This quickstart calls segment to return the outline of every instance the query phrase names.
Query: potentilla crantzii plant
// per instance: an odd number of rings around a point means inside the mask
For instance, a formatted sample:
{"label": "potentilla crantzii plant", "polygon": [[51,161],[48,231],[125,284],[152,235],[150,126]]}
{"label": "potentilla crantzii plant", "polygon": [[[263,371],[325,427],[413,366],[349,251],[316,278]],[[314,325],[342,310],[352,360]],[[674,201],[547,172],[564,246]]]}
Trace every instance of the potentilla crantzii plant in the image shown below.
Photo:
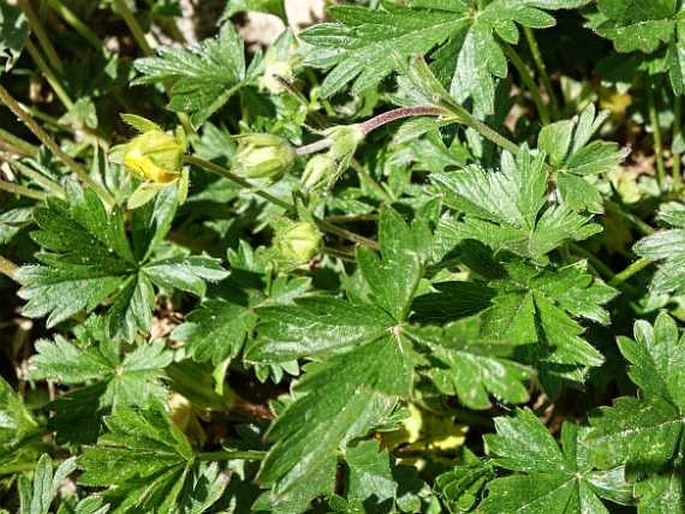
{"label": "potentilla crantzii plant", "polygon": [[[685,77],[685,3],[679,0],[346,0],[328,3],[316,21],[301,22],[299,10],[318,12],[314,5],[270,0],[48,0],[19,0],[0,4],[0,513],[50,514],[269,512],[282,513],[685,514],[685,208],[682,172]],[[255,11],[271,18],[273,30],[256,23]]]}

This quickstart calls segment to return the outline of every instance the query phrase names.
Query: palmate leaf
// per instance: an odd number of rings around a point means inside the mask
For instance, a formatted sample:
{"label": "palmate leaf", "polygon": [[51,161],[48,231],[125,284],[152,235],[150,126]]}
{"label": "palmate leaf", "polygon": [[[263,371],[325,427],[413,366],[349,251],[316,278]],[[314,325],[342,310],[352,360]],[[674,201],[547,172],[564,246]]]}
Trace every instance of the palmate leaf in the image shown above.
{"label": "palmate leaf", "polygon": [[[32,481],[25,476],[19,478],[20,507],[19,514],[48,514],[51,506],[64,480],[76,470],[76,458],[74,457],[64,460],[53,473],[53,463],[48,454],[43,454],[37,464]],[[104,513],[106,509],[93,512]]]}
{"label": "palmate leaf", "polygon": [[[303,512],[313,497],[333,493],[338,454],[353,438],[365,435],[385,419],[399,400],[408,396],[413,380],[413,352],[411,342],[402,333],[398,325],[412,300],[412,293],[422,276],[423,259],[417,249],[418,242],[424,240],[426,229],[421,223],[408,227],[397,213],[385,208],[381,213],[379,241],[383,258],[367,254],[362,272],[372,291],[375,304],[361,304],[334,298],[301,298],[294,305],[259,308],[258,341],[246,351],[245,360],[266,363],[302,358],[316,359],[306,367],[302,378],[295,383],[292,401],[279,416],[268,432],[267,438],[274,443],[262,466],[259,477],[262,484],[270,488],[258,502],[259,508],[281,512]],[[382,287],[382,281],[394,281],[406,285],[405,295],[401,297],[390,283],[386,295]],[[403,243],[407,245],[405,256],[398,256],[398,262],[385,261],[401,248]]]}
{"label": "palmate leaf", "polygon": [[561,449],[547,429],[529,409],[521,409],[510,417],[494,419],[497,433],[484,436],[489,456],[496,466],[512,471],[513,475],[496,479],[488,484],[485,500],[480,504],[479,513],[523,512],[533,514],[582,514],[587,513],[608,514],[608,510],[600,498],[626,505],[631,503],[631,487],[625,482],[623,466],[619,465],[606,471],[593,470],[590,450],[582,442],[582,431],[575,425],[567,422],[562,426]]}
{"label": "palmate leaf", "polygon": [[431,178],[444,194],[445,203],[455,210],[465,214],[464,219],[448,218],[441,220],[436,236],[455,245],[465,239],[474,239],[482,242],[496,251],[506,250],[541,264],[548,262],[547,254],[565,242],[586,239],[602,229],[596,224],[590,223],[590,218],[579,214],[566,205],[552,205],[547,198],[547,174],[544,168],[544,155],[533,156],[524,146],[515,160],[509,153],[503,152],[500,171],[487,171],[474,165],[452,173],[433,173]]}
{"label": "palmate leaf", "polygon": [[124,229],[122,212],[116,207],[109,213],[93,191],[81,189],[76,183],[68,183],[66,200],[51,198],[46,205],[34,209],[34,217],[39,229],[31,234],[43,251],[36,256],[41,264],[24,266],[17,271],[17,277],[23,286],[18,295],[28,301],[23,310],[25,315],[36,318],[48,315],[47,326],[51,327],[80,311],[90,312],[107,300],[110,304],[106,315],[112,336],[120,334],[129,339],[139,330],[148,330],[154,301],[154,285],[178,289],[203,296],[206,281],[216,281],[226,277],[227,273],[215,259],[204,256],[194,256],[154,261],[150,259],[154,247],[163,239],[170,227],[176,208],[175,192],[170,187],[158,195],[154,203],[133,212],[133,247],[129,241]]}
{"label": "palmate leaf", "polygon": [[197,46],[189,46],[178,49],[170,48],[159,49],[157,57],[147,57],[135,60],[134,67],[143,75],[133,81],[132,84],[147,84],[160,82],[171,84],[171,98],[167,108],[172,110],[189,113],[194,126],[199,126],[224,105],[237,90],[248,79],[245,64],[243,43],[230,21],[223,24],[217,38],[205,40]]}
{"label": "palmate leaf", "polygon": [[554,177],[559,195],[563,203],[574,210],[588,210],[592,212],[603,212],[603,201],[598,189],[584,179],[585,176],[611,172],[619,167],[621,162],[626,157],[626,152],[621,150],[615,142],[589,140],[600,127],[609,113],[602,113],[597,116],[594,105],[590,103],[581,114],[570,120],[561,121],[544,126],[538,136],[538,147],[547,154],[550,165],[555,169]]}
{"label": "palmate leaf", "polygon": [[679,295],[685,292],[685,207],[680,203],[674,203],[663,204],[658,216],[659,220],[672,227],[671,229],[661,230],[640,240],[633,248],[636,254],[657,261],[662,261],[652,279],[650,289],[656,293],[665,293],[672,292]]}
{"label": "palmate leaf", "polygon": [[121,346],[118,342],[110,340],[101,341],[98,345],[84,348],[70,342],[57,335],[55,341],[40,340],[36,344],[37,355],[32,356],[30,378],[37,380],[53,379],[63,384],[74,385],[95,381],[104,383],[104,389],[98,407],[117,407],[125,405],[145,405],[151,396],[163,397],[164,389],[158,381],[164,376],[164,368],[172,362],[173,353],[165,347],[164,341],[160,340],[139,346],[129,353],[122,354]]}
{"label": "palmate leaf", "polygon": [[677,0],[657,0],[649,2],[638,0],[598,0],[597,5],[598,12],[591,16],[590,27],[600,35],[611,40],[618,52],[629,52],[640,51],[648,55],[666,46],[665,63],[674,92],[680,95],[685,93],[685,20],[682,15],[684,11]]}
{"label": "palmate leaf", "polygon": [[87,447],[78,461],[78,466],[85,471],[79,478],[79,483],[87,486],[108,488],[103,496],[111,499],[117,507],[117,512],[164,512],[197,513],[204,512],[216,501],[227,484],[226,478],[218,474],[215,465],[207,467],[195,461],[195,455],[189,441],[167,416],[162,405],[158,403],[151,403],[146,409],[140,410],[124,407],[104,419],[109,431],[99,438],[97,446]]}
{"label": "palmate leaf", "polygon": [[390,2],[384,2],[381,9],[373,11],[363,7],[343,6],[329,9],[337,22],[319,24],[303,32],[305,64],[320,68],[333,68],[322,84],[322,93],[328,96],[340,91],[346,84],[353,82],[352,91],[358,93],[376,84],[398,67],[398,58],[425,54],[450,38],[456,41],[457,59],[450,67],[454,70],[450,93],[460,102],[472,97],[480,112],[491,113],[494,107],[494,76],[505,77],[507,73],[506,59],[496,39],[496,35],[514,44],[518,38],[516,23],[535,28],[554,26],[554,18],[543,9],[573,8],[585,4],[590,0],[496,0],[477,4],[466,0],[411,0],[406,7]]}
{"label": "palmate leaf", "polygon": [[683,417],[685,413],[685,395],[681,386],[685,372],[685,337],[681,336],[675,322],[663,312],[657,318],[653,326],[642,320],[635,323],[634,340],[624,337],[619,339],[619,347],[622,353],[631,364],[628,372],[630,377],[640,389],[640,398],[622,397],[615,400],[613,407],[601,408],[590,416],[591,430],[586,438],[595,465],[603,470],[625,463],[627,470],[639,480],[635,488],[638,495],[643,497],[640,502],[640,512],[680,512],[685,499],[682,490]]}

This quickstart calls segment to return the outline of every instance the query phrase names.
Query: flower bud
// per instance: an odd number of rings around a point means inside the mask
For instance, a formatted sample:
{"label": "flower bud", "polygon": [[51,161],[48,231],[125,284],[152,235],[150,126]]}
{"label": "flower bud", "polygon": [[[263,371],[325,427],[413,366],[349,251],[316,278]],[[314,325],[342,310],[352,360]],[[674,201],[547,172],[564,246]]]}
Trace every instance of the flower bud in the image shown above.
{"label": "flower bud", "polygon": [[280,137],[268,134],[250,134],[238,136],[239,146],[235,164],[237,173],[245,178],[277,180],[289,169],[295,158],[295,151],[287,140]]}
{"label": "flower bud", "polygon": [[324,154],[317,154],[310,158],[305,167],[301,180],[302,189],[306,191],[313,191],[321,188],[330,183],[332,178],[336,175],[335,167],[332,158],[326,153]]}
{"label": "flower bud", "polygon": [[276,248],[279,252],[282,258],[290,262],[307,262],[320,252],[322,244],[321,234],[315,225],[309,222],[303,221],[299,222],[290,223],[279,230],[276,235]]}

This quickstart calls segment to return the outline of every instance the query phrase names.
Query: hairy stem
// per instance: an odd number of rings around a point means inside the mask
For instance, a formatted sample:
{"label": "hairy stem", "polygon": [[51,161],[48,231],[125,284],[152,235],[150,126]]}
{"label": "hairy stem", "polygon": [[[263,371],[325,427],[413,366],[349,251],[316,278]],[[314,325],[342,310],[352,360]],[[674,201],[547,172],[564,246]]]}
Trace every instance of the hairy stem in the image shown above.
{"label": "hairy stem", "polygon": [[40,54],[38,50],[32,42],[29,39],[26,44],[26,49],[38,68],[44,76],[50,86],[66,109],[69,111],[75,106],[72,101],[64,89],[61,83],[52,71]]}
{"label": "hairy stem", "polygon": [[502,42],[501,45],[505,53],[518,72],[521,79],[531,93],[534,102],[543,125],[550,124],[550,115],[546,105],[544,103],[540,90],[528,68],[516,51],[508,43]]}
{"label": "hairy stem", "polygon": [[629,279],[634,275],[646,268],[648,266],[652,264],[651,260],[645,257],[644,257],[629,265],[629,266],[622,271],[616,274],[608,283],[611,286],[617,286]]}
{"label": "hairy stem", "polygon": [[0,128],[0,147],[4,146],[8,150],[18,154],[31,157],[35,157],[39,149],[34,145],[17,137],[4,129]]}
{"label": "hairy stem", "polygon": [[47,199],[47,195],[43,192],[35,190],[16,184],[2,180],[0,180],[0,190],[15,194],[40,201],[44,201]]}
{"label": "hairy stem", "polygon": [[657,182],[660,189],[663,190],[665,177],[665,167],[663,155],[663,150],[661,132],[659,124],[658,113],[654,91],[654,85],[653,81],[648,79],[646,86],[648,108],[650,123],[654,137],[654,148],[656,159]]}
{"label": "hairy stem", "polygon": [[42,25],[29,0],[18,0],[19,5],[27,18],[32,31],[38,39],[39,43],[52,67],[59,72],[63,71],[63,64],[58,54],[49,39]]}
{"label": "hairy stem", "polygon": [[1,273],[11,279],[16,281],[14,274],[18,267],[17,265],[8,259],[0,255],[0,273]]}
{"label": "hairy stem", "polygon": [[[444,108],[433,105],[421,105],[410,107],[400,107],[380,114],[357,125],[364,136],[374,130],[394,121],[405,118],[417,116],[444,116],[449,113]],[[306,155],[319,152],[330,147],[333,142],[330,138],[324,138],[310,144],[299,147],[295,149],[297,155]]]}
{"label": "hairy stem", "polygon": [[26,112],[4,87],[0,85],[0,102],[4,103],[21,122],[60,160],[86,185],[96,191],[104,202],[109,206],[114,205],[115,201],[111,194],[99,184],[93,180],[86,169],[78,163],[63,151],[52,137]]}
{"label": "hairy stem", "polygon": [[681,169],[681,153],[674,150],[673,146],[677,139],[682,138],[682,99],[681,95],[676,94],[674,98],[674,116],[672,140],[671,142],[672,146],[672,177],[674,189],[678,190],[682,184]]}
{"label": "hairy stem", "polygon": [[[187,156],[183,159],[185,163],[197,166],[215,174],[221,176],[230,180],[244,188],[249,190],[253,189],[253,185],[248,181],[225,168],[209,161],[192,156]],[[313,219],[317,226],[322,230],[348,240],[374,249],[379,249],[378,244],[374,241],[315,217]],[[296,210],[295,206],[290,203],[268,193],[262,190],[253,190],[254,194],[261,197],[271,203],[291,212]]]}
{"label": "hairy stem", "polygon": [[16,172],[29,178],[56,196],[61,198],[64,197],[64,191],[60,185],[41,173],[18,161],[10,162],[10,167]]}
{"label": "hairy stem", "polygon": [[148,41],[142,28],[124,0],[113,0],[114,5],[119,14],[121,15],[137,43],[145,55],[149,56],[153,55],[154,51]]}
{"label": "hairy stem", "polygon": [[560,105],[554,90],[545,64],[533,30],[530,27],[524,26],[524,33],[543,85],[550,101],[550,109],[554,119],[558,119],[560,116]]}

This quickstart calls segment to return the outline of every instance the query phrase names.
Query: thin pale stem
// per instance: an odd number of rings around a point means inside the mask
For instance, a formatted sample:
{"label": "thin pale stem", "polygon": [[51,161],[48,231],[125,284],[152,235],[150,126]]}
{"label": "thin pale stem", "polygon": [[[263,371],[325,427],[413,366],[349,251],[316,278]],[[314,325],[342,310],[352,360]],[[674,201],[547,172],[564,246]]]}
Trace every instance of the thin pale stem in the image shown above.
{"label": "thin pale stem", "polygon": [[622,271],[616,274],[608,283],[611,286],[617,286],[621,284],[629,279],[633,276],[652,264],[651,260],[645,257],[644,257],[629,265],[629,266]]}
{"label": "thin pale stem", "polygon": [[0,255],[0,273],[1,273],[11,279],[16,281],[15,272],[19,267],[14,263],[8,259]]}
{"label": "thin pale stem", "polygon": [[550,109],[554,119],[558,119],[560,115],[560,105],[554,90],[545,64],[533,30],[529,27],[523,26],[524,33],[531,52],[532,56],[546,92],[550,101]]}
{"label": "thin pale stem", "polygon": [[72,101],[66,92],[59,80],[52,71],[40,54],[38,50],[32,42],[29,39],[26,44],[26,49],[38,68],[44,76],[50,86],[66,109],[69,111],[73,109],[74,105]]}
{"label": "thin pale stem", "polygon": [[123,19],[137,43],[145,55],[149,56],[153,55],[154,51],[152,47],[148,41],[142,28],[124,0],[113,0],[116,9]]}
{"label": "thin pale stem", "polygon": [[359,176],[360,182],[370,188],[378,197],[383,199],[383,201],[389,204],[394,202],[394,198],[371,176],[367,169],[362,166],[359,162],[352,158],[351,166]]}
{"label": "thin pale stem", "polygon": [[534,102],[543,125],[550,124],[550,114],[542,98],[540,90],[527,66],[514,49],[508,44],[502,41],[501,46],[505,53],[518,72],[521,79],[531,93]]}
{"label": "thin pale stem", "polygon": [[35,157],[39,149],[34,145],[17,137],[1,128],[0,129],[0,146],[4,146],[9,150],[21,155]]}
{"label": "thin pale stem", "polygon": [[64,68],[61,59],[47,36],[42,24],[30,3],[30,0],[18,0],[18,3],[27,18],[32,31],[38,39],[39,43],[52,67],[59,72],[62,72]]}
{"label": "thin pale stem", "polygon": [[38,171],[33,169],[19,161],[9,162],[11,168],[16,172],[32,180],[51,193],[61,198],[64,197],[64,191],[61,186]]}
{"label": "thin pale stem", "polygon": [[[197,166],[215,174],[226,178],[246,189],[253,190],[253,186],[250,182],[225,168],[209,161],[192,156],[185,156],[184,161],[185,163]],[[320,229],[348,240],[374,249],[378,249],[378,244],[374,241],[332,224],[318,218],[314,217],[314,221]],[[295,206],[290,203],[272,195],[262,190],[254,190],[254,194],[261,197],[271,203],[291,212],[295,212]]]}
{"label": "thin pale stem", "polygon": [[104,202],[110,206],[114,205],[115,201],[111,194],[99,184],[93,180],[86,169],[78,163],[63,151],[52,137],[26,112],[4,87],[0,85],[0,102],[4,103],[21,122],[60,160],[86,185],[96,191]]}
{"label": "thin pale stem", "polygon": [[681,153],[674,150],[673,145],[678,139],[682,138],[682,96],[677,94],[674,96],[674,116],[672,140],[672,177],[674,189],[678,190],[682,184],[681,167]]}
{"label": "thin pale stem", "polygon": [[35,190],[16,184],[2,180],[0,180],[0,190],[41,201],[45,201],[47,199],[47,195],[40,191]]}
{"label": "thin pale stem", "polygon": [[663,190],[665,178],[665,166],[663,154],[663,149],[661,133],[658,116],[658,111],[654,91],[654,86],[653,81],[648,79],[646,86],[648,107],[650,123],[653,132],[654,140],[654,148],[656,159],[656,164],[657,182],[660,190]]}
{"label": "thin pale stem", "polygon": [[99,37],[66,6],[62,2],[61,0],[47,0],[47,4],[69,25],[79,34],[92,46],[98,51],[102,49],[102,43]]}

